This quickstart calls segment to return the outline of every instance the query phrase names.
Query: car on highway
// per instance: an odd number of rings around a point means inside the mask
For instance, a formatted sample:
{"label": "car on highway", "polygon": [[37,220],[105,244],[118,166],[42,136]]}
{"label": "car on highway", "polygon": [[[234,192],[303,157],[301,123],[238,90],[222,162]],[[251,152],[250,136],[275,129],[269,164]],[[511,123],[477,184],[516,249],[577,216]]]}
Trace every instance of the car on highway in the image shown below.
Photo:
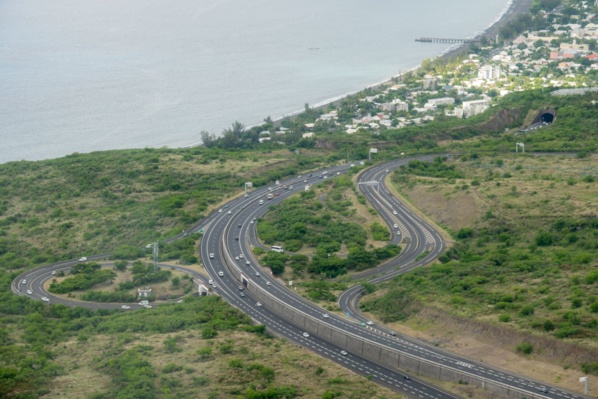
{"label": "car on highway", "polygon": [[152,305],[142,305],[145,307],[143,308],[150,309],[152,308]]}
{"label": "car on highway", "polygon": [[256,272],[255,275],[256,277],[260,277],[260,273],[258,272]]}
{"label": "car on highway", "polygon": [[220,277],[224,277],[224,272],[223,271],[219,271],[218,274]]}
{"label": "car on highway", "polygon": [[351,167],[355,167],[356,165],[354,163],[349,166]]}
{"label": "car on highway", "polygon": [[209,256],[210,259],[214,259],[214,253],[210,253]]}
{"label": "car on highway", "polygon": [[340,353],[342,356],[347,356],[348,354],[349,353],[343,350],[341,350]]}
{"label": "car on highway", "polygon": [[395,223],[393,227],[396,228],[398,228],[398,224]]}
{"label": "car on highway", "polygon": [[232,214],[232,211],[230,210],[226,213],[228,214]]}
{"label": "car on highway", "polygon": [[209,279],[208,284],[211,285],[215,282],[211,279]]}
{"label": "car on highway", "polygon": [[239,258],[238,255],[237,257],[236,255],[235,260],[237,260],[238,262]]}
{"label": "car on highway", "polygon": [[251,264],[249,260],[247,260],[246,263],[247,266],[250,266]]}
{"label": "car on highway", "polygon": [[234,239],[238,241],[239,240],[239,236],[235,236]]}
{"label": "car on highway", "polygon": [[245,295],[242,291],[240,294],[240,297],[245,297]]}
{"label": "car on highway", "polygon": [[49,298],[45,297],[42,297],[41,300],[45,302],[49,302]]}
{"label": "car on highway", "polygon": [[406,380],[411,380],[411,379],[408,375],[404,375],[403,378]]}
{"label": "car on highway", "polygon": [[242,260],[244,258],[244,254],[240,254],[239,256]]}
{"label": "car on highway", "polygon": [[31,295],[34,293],[30,290],[27,290],[27,294]]}
{"label": "car on highway", "polygon": [[278,197],[280,194],[278,192],[274,195]]}
{"label": "car on highway", "polygon": [[269,191],[273,191],[273,187],[269,187],[268,190]]}
{"label": "car on highway", "polygon": [[121,308],[122,309],[126,310],[132,308],[128,305],[122,305]]}
{"label": "car on highway", "polygon": [[262,305],[259,301],[258,303],[257,301],[256,306],[261,307]]}
{"label": "car on highway", "polygon": [[370,326],[375,324],[370,320],[369,320],[365,323]]}
{"label": "car on highway", "polygon": [[79,262],[83,262],[87,261],[87,257],[81,257],[80,259],[79,257]]}
{"label": "car on highway", "polygon": [[221,213],[224,211],[221,209],[219,209],[218,212]]}
{"label": "car on highway", "polygon": [[238,226],[238,228],[242,228],[242,224],[239,223]]}
{"label": "car on highway", "polygon": [[393,214],[396,215],[397,215],[397,211],[395,210],[393,210]]}
{"label": "car on highway", "polygon": [[302,337],[309,338],[309,334],[306,332],[305,331],[302,335],[304,336]]}
{"label": "car on highway", "polygon": [[51,274],[51,275],[55,275],[56,273],[56,271],[52,271]]}
{"label": "car on highway", "polygon": [[26,284],[26,279],[24,279],[20,282],[23,284]]}
{"label": "car on highway", "polygon": [[266,283],[267,286],[271,286],[271,284],[268,280]]}
{"label": "car on highway", "polygon": [[329,314],[325,313],[323,315],[324,318],[329,318],[330,317]]}
{"label": "car on highway", "polygon": [[213,288],[217,288],[219,286],[215,283],[213,283],[212,286]]}
{"label": "car on highway", "polygon": [[238,290],[242,290],[241,291],[245,288],[242,286],[238,286]]}
{"label": "car on highway", "polygon": [[361,161],[360,160],[359,165],[363,166],[364,165],[364,161]]}

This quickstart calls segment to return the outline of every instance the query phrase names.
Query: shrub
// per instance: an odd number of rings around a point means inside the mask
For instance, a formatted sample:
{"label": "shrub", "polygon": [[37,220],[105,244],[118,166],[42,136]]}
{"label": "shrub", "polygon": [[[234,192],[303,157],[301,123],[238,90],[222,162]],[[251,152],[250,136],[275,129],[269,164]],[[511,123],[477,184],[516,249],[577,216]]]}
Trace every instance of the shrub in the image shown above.
{"label": "shrub", "polygon": [[525,354],[531,354],[533,350],[533,346],[531,344],[524,341],[525,342],[521,342],[516,348],[517,351],[522,353]]}
{"label": "shrub", "polygon": [[531,305],[526,305],[520,310],[520,314],[523,316],[528,316],[533,315],[535,310],[533,306]]}
{"label": "shrub", "polygon": [[502,322],[510,322],[511,320],[511,319],[510,315],[506,314],[501,314],[499,317],[499,321]]}

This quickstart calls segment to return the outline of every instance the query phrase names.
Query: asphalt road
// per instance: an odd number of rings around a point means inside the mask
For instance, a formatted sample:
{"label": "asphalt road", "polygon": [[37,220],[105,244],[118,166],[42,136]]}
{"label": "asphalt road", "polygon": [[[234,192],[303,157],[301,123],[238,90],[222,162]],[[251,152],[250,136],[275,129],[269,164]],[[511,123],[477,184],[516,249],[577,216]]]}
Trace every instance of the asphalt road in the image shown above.
{"label": "asphalt road", "polygon": [[[308,348],[362,375],[370,375],[373,380],[415,398],[450,398],[455,396],[423,382],[398,370],[392,370],[360,357],[353,353],[341,354],[342,349],[311,334],[307,339],[302,330],[291,322],[271,312],[264,306],[259,306],[247,289],[239,290],[240,285],[257,287],[297,311],[366,340],[442,365],[493,380],[528,392],[530,396],[560,399],[581,399],[582,396],[486,366],[406,337],[391,335],[391,331],[382,326],[368,325],[357,307],[362,289],[360,285],[353,286],[340,297],[339,304],[346,313],[345,318],[329,313],[296,294],[260,266],[253,257],[253,247],[262,245],[257,238],[256,224],[269,207],[302,190],[306,187],[347,172],[351,165],[346,164],[287,179],[279,184],[254,190],[249,195],[236,198],[173,239],[195,232],[204,231],[199,250],[202,261],[217,287],[212,289],[233,305],[268,327],[270,331]],[[359,176],[359,187],[392,230],[391,243],[405,243],[403,251],[398,257],[377,268],[358,274],[358,278],[377,283],[431,262],[445,250],[442,237],[429,225],[393,196],[384,185],[385,176],[413,158],[404,158],[367,169]],[[12,289],[16,295],[27,295],[33,299],[48,298],[49,303],[94,308],[120,308],[123,304],[104,304],[73,301],[51,295],[43,287],[43,282],[51,278],[54,271],[69,269],[78,260],[69,260],[27,271],[13,280]],[[241,269],[244,277],[243,285],[233,277],[232,269]],[[104,260],[109,254],[88,256],[88,260]],[[419,160],[432,160],[435,156],[422,156]],[[270,193],[274,196],[270,201],[265,197]]]}

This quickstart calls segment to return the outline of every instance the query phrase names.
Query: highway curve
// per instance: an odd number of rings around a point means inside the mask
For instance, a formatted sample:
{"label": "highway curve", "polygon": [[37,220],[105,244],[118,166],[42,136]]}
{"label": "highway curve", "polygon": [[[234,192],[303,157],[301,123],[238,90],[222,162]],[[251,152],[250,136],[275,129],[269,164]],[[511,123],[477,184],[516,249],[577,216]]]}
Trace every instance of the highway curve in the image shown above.
{"label": "highway curve", "polygon": [[[199,250],[202,261],[215,284],[212,289],[232,305],[243,311],[275,333],[307,348],[377,382],[414,398],[451,398],[455,396],[396,369],[390,369],[348,351],[313,334],[306,337],[302,328],[257,302],[248,289],[257,290],[301,314],[366,341],[462,372],[478,375],[524,392],[531,398],[582,399],[581,395],[574,394],[492,368],[421,343],[403,336],[394,336],[382,326],[367,326],[356,305],[362,288],[358,284],[342,294],[339,304],[350,316],[344,317],[331,314],[296,294],[262,268],[253,257],[253,247],[262,245],[257,238],[256,221],[267,212],[268,207],[320,181],[347,172],[351,165],[345,164],[280,181],[281,185],[260,188],[245,196],[236,198],[180,234],[204,231]],[[432,261],[444,250],[444,242],[434,228],[415,215],[389,192],[382,183],[388,173],[413,159],[432,160],[434,155],[420,157],[404,158],[375,166],[364,171],[359,178],[360,188],[372,205],[382,216],[393,232],[391,243],[407,242],[405,248],[398,257],[375,269],[362,273],[358,277],[377,283]],[[35,288],[36,292],[29,296],[36,300],[46,295],[52,303],[62,303],[68,306],[83,306],[93,308],[117,308],[122,304],[99,304],[76,302],[52,296],[43,289],[43,282],[52,276],[52,271],[67,269],[77,260],[70,260],[27,271],[13,280],[12,289],[16,295],[23,295],[26,287]],[[108,254],[88,256],[89,261],[106,258]],[[273,200],[266,199],[266,194],[272,194]]]}

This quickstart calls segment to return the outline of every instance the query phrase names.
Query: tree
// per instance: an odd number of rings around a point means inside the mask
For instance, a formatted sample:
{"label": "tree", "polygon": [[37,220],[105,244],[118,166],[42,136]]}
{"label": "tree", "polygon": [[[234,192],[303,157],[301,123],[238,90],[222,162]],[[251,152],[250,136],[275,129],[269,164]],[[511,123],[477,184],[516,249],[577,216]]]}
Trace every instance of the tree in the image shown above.
{"label": "tree", "polygon": [[203,130],[202,130],[200,134],[202,141],[203,145],[208,148],[214,147],[216,144],[217,139],[216,139],[215,135],[212,134],[207,131]]}
{"label": "tree", "polygon": [[114,262],[114,266],[116,270],[121,271],[121,272],[126,270],[126,265],[127,267],[128,262],[123,260],[119,260]]}

